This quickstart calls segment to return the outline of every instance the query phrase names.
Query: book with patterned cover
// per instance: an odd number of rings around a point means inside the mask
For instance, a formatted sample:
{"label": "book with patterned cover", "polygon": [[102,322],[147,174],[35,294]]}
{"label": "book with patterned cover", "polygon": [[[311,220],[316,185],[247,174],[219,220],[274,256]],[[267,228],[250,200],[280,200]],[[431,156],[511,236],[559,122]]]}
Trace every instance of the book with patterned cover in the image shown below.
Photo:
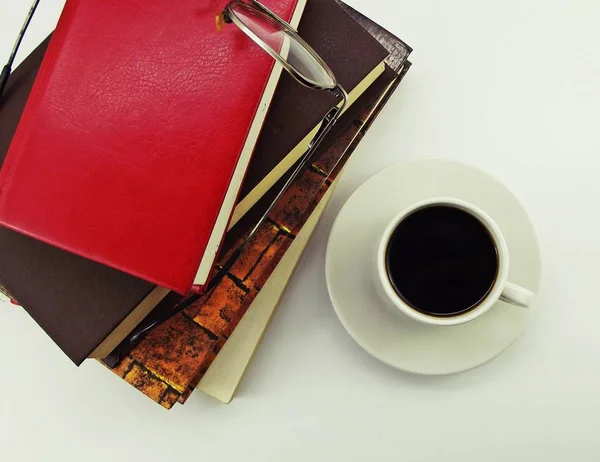
{"label": "book with patterned cover", "polygon": [[[195,388],[225,403],[231,402],[254,355],[274,313],[311,237],[339,179],[338,177],[323,197],[284,255],[256,298],[252,303],[236,328]],[[346,155],[350,155],[360,142],[371,124],[377,117],[410,67],[410,62],[404,61],[398,78],[383,95],[370,113],[366,110],[360,118],[364,123],[346,150]]]}

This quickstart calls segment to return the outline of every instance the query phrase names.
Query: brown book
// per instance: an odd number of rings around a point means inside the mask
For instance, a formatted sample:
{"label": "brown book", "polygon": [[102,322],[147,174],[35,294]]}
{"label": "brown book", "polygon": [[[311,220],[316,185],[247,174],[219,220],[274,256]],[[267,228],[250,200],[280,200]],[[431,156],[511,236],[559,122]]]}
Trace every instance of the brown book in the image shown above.
{"label": "brown book", "polygon": [[[178,297],[172,296],[166,298],[168,291],[142,280],[42,243],[4,228],[0,228],[0,282],[23,306],[33,318],[75,363],[79,364],[88,357],[104,357],[116,346],[160,303],[171,304]],[[346,46],[352,31],[359,36],[364,35],[364,30],[348,16],[334,0],[309,0],[299,32],[322,53],[342,83],[349,88],[358,83],[368,82],[384,70],[381,63],[388,52],[368,34],[352,48]],[[13,73],[0,104],[0,163],[4,158],[47,45],[46,40]],[[294,109],[296,105],[316,104],[303,111],[305,115],[316,116],[331,101],[331,95],[309,90],[294,82],[288,91],[297,95],[285,102],[288,108],[275,97],[271,110],[281,118],[279,122],[289,131],[293,125],[299,133],[309,133],[321,117],[303,119]],[[270,163],[263,160],[271,155],[270,149],[255,157],[256,162],[265,162],[259,174],[252,177],[260,182],[260,175],[268,175]],[[267,120],[263,134],[279,129]],[[254,194],[253,201],[258,200],[262,194]],[[341,33],[336,36],[339,22]],[[236,213],[238,219],[244,213]]]}

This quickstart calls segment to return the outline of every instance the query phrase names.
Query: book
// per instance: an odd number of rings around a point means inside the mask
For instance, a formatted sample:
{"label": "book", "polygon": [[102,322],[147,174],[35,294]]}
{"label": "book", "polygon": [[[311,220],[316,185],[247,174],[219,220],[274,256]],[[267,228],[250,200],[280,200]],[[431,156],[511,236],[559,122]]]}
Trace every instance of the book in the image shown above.
{"label": "book", "polygon": [[[230,403],[234,397],[246,371],[266,331],[270,321],[280,301],[310,239],[337,185],[339,177],[332,184],[300,231],[291,245],[241,320],[195,388],[225,403]],[[349,156],[358,145],[391,96],[410,67],[410,62],[404,61],[399,71],[399,78],[391,84],[371,110],[366,109],[360,119],[364,121],[343,155]]]}
{"label": "book", "polygon": [[[228,1],[180,0],[175,9],[169,0],[131,0],[125,4],[118,0],[67,0],[0,173],[0,225],[184,295],[195,285],[202,286],[207,282],[282,69],[237,27],[216,28],[215,18]],[[306,0],[270,0],[265,4],[285,20],[297,23]]]}
{"label": "book", "polygon": [[[273,272],[265,285],[204,375],[199,381],[196,389],[210,395],[223,402],[228,403],[232,400],[248,366],[260,343],[276,308],[298,263],[314,229],[336,185],[337,179],[323,198]],[[352,142],[348,144],[344,155],[348,156],[352,153],[387,103],[412,65],[408,60],[412,48],[387,30],[349,6],[340,1],[336,0],[347,12],[386,48],[389,54],[385,61],[388,66],[398,73],[398,77],[374,105],[372,110],[366,109],[361,117],[364,122]]]}
{"label": "book", "polygon": [[[0,226],[0,283],[5,286],[70,358],[78,365],[88,357],[98,358],[107,356],[151,310],[173,304],[177,297],[172,295],[167,297],[168,291],[140,279],[38,241]],[[4,97],[0,101],[0,163],[11,140],[47,45],[46,39],[11,75]],[[353,61],[364,60],[374,67],[379,65],[382,46],[371,41],[356,49],[345,49],[339,44],[338,54],[349,54]],[[326,25],[328,20],[318,8],[307,8],[304,14],[305,22],[317,20]],[[338,66],[341,80],[353,82],[364,80],[370,73],[364,65],[364,76],[354,73],[354,77],[344,77],[345,72],[356,72],[352,69]],[[288,90],[295,98],[287,99],[286,106],[293,105],[305,89],[295,82]],[[310,132],[312,120],[290,120],[303,126],[305,132]],[[313,33],[334,34],[335,26],[327,28],[312,28]],[[308,4],[329,5],[333,0],[311,1]],[[257,159],[271,154],[268,150],[255,155],[251,165]],[[275,95],[271,108],[278,107],[283,104]],[[306,36],[314,45],[319,42],[318,36]],[[310,91],[309,97],[320,97],[320,92]],[[360,31],[361,27],[353,21],[353,29]],[[268,117],[264,127],[270,123]]]}

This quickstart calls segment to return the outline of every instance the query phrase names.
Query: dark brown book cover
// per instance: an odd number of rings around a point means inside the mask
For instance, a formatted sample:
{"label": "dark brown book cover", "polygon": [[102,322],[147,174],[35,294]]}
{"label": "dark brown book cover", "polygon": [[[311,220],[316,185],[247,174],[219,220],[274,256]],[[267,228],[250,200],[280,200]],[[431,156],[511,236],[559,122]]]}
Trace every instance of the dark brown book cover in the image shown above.
{"label": "dark brown book cover", "polygon": [[[410,65],[406,60],[412,52],[412,48],[396,36],[377,23],[373,21],[345,3],[340,0],[335,0],[344,10],[384,47],[389,54],[385,60],[388,66],[402,75],[406,73]],[[404,70],[405,63],[409,66]]]}
{"label": "dark brown book cover", "polygon": [[[155,293],[158,288],[150,283],[42,243],[4,228],[0,228],[0,282],[19,302],[64,352],[78,365],[90,355],[104,339],[120,325],[137,305]],[[367,33],[344,13],[334,0],[311,0],[303,17],[301,28],[306,39],[327,56],[341,82],[351,86],[359,77],[360,73],[354,73],[355,66],[365,74],[368,66],[381,61],[387,52]],[[47,39],[12,74],[0,104],[0,162],[4,159],[47,45]],[[294,109],[299,103],[306,104],[307,99],[321,100],[320,105],[325,107],[331,97],[305,88],[292,81],[288,93],[295,94],[283,103],[275,97],[271,111],[278,111],[280,121],[290,133],[293,128],[296,133],[307,133],[316,125],[322,116],[315,116],[310,109],[303,113],[313,116],[309,121],[302,119]],[[333,30],[337,30],[338,18],[343,26],[343,36],[350,40],[351,30],[363,40],[354,43],[356,48],[346,48],[346,41],[331,40]],[[269,158],[269,150],[257,159]],[[269,169],[261,166],[262,175]],[[346,72],[351,72],[353,76],[346,76]],[[268,128],[262,133],[269,134]]]}

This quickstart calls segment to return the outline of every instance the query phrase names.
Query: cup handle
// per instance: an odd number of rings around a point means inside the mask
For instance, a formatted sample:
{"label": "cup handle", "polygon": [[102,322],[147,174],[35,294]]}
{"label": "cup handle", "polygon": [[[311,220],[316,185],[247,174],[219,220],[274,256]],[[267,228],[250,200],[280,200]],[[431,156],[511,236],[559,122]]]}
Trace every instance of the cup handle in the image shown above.
{"label": "cup handle", "polygon": [[522,307],[526,308],[529,307],[535,295],[530,291],[510,282],[507,282],[500,297],[500,300],[516,306]]}

